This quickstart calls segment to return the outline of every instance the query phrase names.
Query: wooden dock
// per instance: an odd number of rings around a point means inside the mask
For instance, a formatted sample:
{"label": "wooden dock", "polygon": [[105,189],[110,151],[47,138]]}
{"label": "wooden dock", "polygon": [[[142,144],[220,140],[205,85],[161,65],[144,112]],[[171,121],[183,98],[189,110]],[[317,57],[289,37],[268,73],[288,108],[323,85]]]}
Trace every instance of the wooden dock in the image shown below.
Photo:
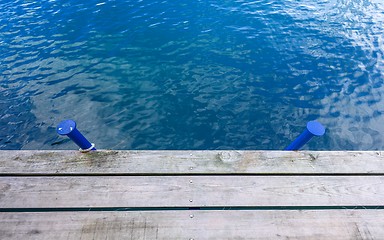
{"label": "wooden dock", "polygon": [[279,151],[100,151],[84,154],[74,151],[0,151],[0,239],[184,239],[188,240],[217,239],[384,239],[384,152],[301,152]]}

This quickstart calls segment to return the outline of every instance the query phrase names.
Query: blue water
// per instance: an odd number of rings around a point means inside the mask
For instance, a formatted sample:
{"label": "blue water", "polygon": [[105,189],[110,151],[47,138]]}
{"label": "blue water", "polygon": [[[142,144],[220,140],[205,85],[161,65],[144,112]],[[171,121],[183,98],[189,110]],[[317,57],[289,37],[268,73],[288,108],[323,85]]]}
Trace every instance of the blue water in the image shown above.
{"label": "blue water", "polygon": [[98,148],[109,149],[282,149],[302,131],[307,121],[316,119],[326,126],[327,131],[324,137],[314,139],[304,148],[318,150],[367,150],[384,149],[384,59],[384,2],[380,0],[260,0],[253,1],[193,0],[78,1],[72,0],[10,1],[0,0],[0,149],[76,149],[74,144],[55,133],[55,127],[61,120],[69,118],[77,121],[78,127]]}

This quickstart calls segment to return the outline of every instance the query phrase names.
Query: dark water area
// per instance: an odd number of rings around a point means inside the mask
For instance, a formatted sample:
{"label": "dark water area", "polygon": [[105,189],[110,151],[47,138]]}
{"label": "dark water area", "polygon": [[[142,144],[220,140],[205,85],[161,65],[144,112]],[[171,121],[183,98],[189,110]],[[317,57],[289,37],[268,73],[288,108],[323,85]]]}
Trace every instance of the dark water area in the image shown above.
{"label": "dark water area", "polygon": [[303,129],[308,121],[317,119],[328,129],[323,137],[314,139],[303,149],[324,150],[384,150],[384,85],[384,2],[380,0],[284,0],[234,1],[201,0],[157,1],[153,0],[129,1],[62,1],[58,0],[24,1],[0,1],[0,149],[77,149],[73,143],[56,134],[55,127],[63,119],[74,119],[85,136],[101,149],[284,149]]}

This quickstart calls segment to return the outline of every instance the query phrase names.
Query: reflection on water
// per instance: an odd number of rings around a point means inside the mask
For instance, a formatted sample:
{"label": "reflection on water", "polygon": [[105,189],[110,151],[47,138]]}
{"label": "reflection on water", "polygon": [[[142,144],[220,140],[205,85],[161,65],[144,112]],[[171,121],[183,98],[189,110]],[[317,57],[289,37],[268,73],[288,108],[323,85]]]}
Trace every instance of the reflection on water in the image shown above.
{"label": "reflection on water", "polygon": [[282,149],[298,134],[309,120],[317,119],[327,127],[326,135],[311,142],[306,148],[336,150],[343,149],[366,150],[383,149],[384,128],[380,123],[384,106],[382,102],[384,66],[383,56],[384,18],[384,2],[373,0],[235,1],[88,1],[81,3],[74,1],[52,1],[27,2],[19,1],[0,4],[0,44],[1,48],[0,81],[0,149],[75,149],[74,144],[67,141],[61,142],[54,129],[58,122],[67,118],[74,118],[86,136],[100,148],[127,149]]}

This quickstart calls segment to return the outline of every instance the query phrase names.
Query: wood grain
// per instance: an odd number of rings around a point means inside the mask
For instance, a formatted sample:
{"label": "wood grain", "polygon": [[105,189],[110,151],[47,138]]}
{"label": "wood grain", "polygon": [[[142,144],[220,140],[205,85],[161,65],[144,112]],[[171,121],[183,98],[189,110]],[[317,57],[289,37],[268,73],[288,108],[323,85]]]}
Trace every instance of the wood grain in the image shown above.
{"label": "wood grain", "polygon": [[[12,239],[204,239],[381,239],[384,234],[384,159],[382,152],[326,152],[258,151],[98,151],[83,155],[76,151],[0,151],[0,239]],[[136,211],[96,212],[75,211],[88,208],[119,209]],[[177,210],[169,207],[195,207],[215,207],[198,210]],[[233,210],[217,211],[217,209],[232,209],[229,207],[243,207],[249,210]],[[144,211],[139,208],[157,208],[157,211]],[[289,207],[293,210],[283,210],[279,207]],[[265,206],[270,210],[260,210]],[[311,207],[318,210],[307,210]],[[349,210],[354,207],[360,210]]]}
{"label": "wood grain", "polygon": [[0,177],[0,208],[59,208],[92,207],[179,207],[202,206],[372,206],[382,205],[384,201],[384,176],[259,176],[105,176],[101,177],[97,176],[73,177]]}
{"label": "wood grain", "polygon": [[242,174],[324,174],[384,174],[384,153],[379,151],[362,152],[339,152],[327,151],[319,152],[301,151],[297,152],[293,151],[108,151],[104,150],[85,154],[74,151],[0,151],[0,175],[25,174],[96,174],[173,174],[231,174],[235,173]]}
{"label": "wood grain", "polygon": [[169,240],[190,239],[318,239],[382,239],[384,235],[384,210],[325,210],[315,211],[311,210],[301,211],[292,210],[270,211],[179,211],[115,212],[58,212],[0,213],[0,236],[7,240],[22,239],[56,240],[65,239],[133,239],[137,240],[144,239],[165,239]]}

